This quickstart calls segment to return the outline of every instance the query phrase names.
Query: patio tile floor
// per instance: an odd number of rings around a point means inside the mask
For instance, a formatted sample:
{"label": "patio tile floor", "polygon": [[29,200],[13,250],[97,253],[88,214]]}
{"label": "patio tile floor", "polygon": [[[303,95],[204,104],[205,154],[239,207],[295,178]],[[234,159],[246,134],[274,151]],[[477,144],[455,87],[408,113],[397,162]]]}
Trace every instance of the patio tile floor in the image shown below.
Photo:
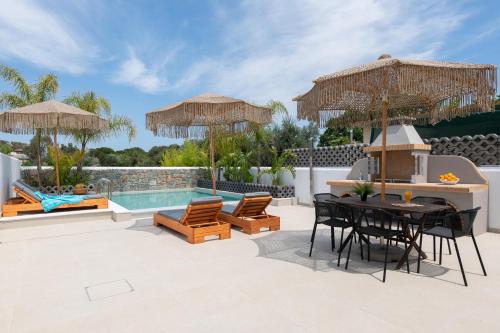
{"label": "patio tile floor", "polygon": [[[336,267],[336,255],[330,251],[329,230],[322,230],[318,233],[312,258],[307,257],[314,212],[312,208],[299,206],[270,208],[270,213],[282,216],[282,231],[249,236],[233,229],[231,240],[216,240],[193,246],[166,229],[133,222],[113,222],[109,220],[41,226],[0,231],[0,332],[274,332],[381,331],[386,332],[469,331],[500,332],[500,322],[496,318],[500,303],[500,234],[486,233],[477,238],[489,276],[483,277],[470,239],[459,239],[470,287],[463,287],[456,256],[445,253],[442,267],[428,259],[422,264],[422,274],[394,271],[390,264],[386,284],[381,282],[382,263],[360,261],[358,248],[354,246],[349,271]],[[107,297],[89,301],[85,287],[126,280],[133,287],[132,292],[122,293],[121,285],[98,291]],[[431,251],[431,243],[425,240],[423,249]],[[411,270],[416,271],[416,263],[412,263]]]}

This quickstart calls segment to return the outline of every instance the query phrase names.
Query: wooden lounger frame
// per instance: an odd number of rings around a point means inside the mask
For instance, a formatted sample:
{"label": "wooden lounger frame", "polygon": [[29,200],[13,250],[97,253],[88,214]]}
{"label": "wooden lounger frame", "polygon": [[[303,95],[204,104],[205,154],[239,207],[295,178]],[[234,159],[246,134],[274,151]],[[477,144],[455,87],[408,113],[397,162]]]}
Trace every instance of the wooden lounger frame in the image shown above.
{"label": "wooden lounger frame", "polygon": [[221,211],[221,220],[229,223],[242,229],[242,231],[248,234],[252,234],[259,233],[262,228],[267,228],[271,231],[275,231],[280,230],[280,217],[267,214],[265,210],[272,200],[272,196],[265,196],[261,197],[243,197],[231,215]]}
{"label": "wooden lounger frame", "polygon": [[155,226],[161,225],[178,232],[186,236],[189,243],[196,244],[205,242],[205,236],[218,236],[220,240],[227,239],[231,237],[231,225],[219,220],[220,211],[223,205],[221,201],[216,203],[204,204],[189,204],[185,212],[180,221],[169,218],[158,213],[153,214],[153,221]]}
{"label": "wooden lounger frame", "polygon": [[[36,213],[43,212],[43,208],[40,202],[15,186],[13,190],[19,197],[9,199],[2,207],[2,217],[8,217],[16,216],[20,213]],[[64,209],[85,208],[92,208],[103,209],[108,208],[108,200],[105,196],[104,198],[86,199],[79,203],[73,204],[64,204],[56,208],[56,210]]]}

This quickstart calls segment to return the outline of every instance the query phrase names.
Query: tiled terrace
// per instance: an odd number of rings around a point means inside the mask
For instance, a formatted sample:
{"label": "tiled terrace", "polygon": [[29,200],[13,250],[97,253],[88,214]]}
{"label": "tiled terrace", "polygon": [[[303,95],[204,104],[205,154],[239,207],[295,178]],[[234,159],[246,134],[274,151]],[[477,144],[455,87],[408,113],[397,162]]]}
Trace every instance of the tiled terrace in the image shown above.
{"label": "tiled terrace", "polygon": [[[390,270],[385,284],[380,281],[382,264],[361,262],[358,253],[354,253],[348,272],[336,267],[336,256],[330,252],[329,231],[319,233],[313,257],[308,257],[309,238],[313,219],[313,209],[294,205],[290,207],[271,207],[271,212],[282,216],[282,231],[251,236],[234,231],[230,240],[208,242],[194,246],[168,231],[138,222],[114,222],[107,220],[0,230],[0,332],[262,332],[345,332],[349,331],[418,332],[500,332],[499,310],[500,306],[500,234],[483,234],[478,239],[489,276],[482,276],[470,239],[459,239],[470,287],[463,287],[456,257],[445,254],[442,268],[428,260],[422,266],[422,275]],[[425,250],[431,250],[430,243],[424,244]]]}

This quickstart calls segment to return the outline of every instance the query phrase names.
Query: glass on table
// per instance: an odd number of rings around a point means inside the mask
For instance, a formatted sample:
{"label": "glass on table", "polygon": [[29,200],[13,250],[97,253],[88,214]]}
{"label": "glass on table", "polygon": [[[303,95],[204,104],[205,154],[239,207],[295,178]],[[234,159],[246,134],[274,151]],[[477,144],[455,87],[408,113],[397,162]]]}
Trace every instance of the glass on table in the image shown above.
{"label": "glass on table", "polygon": [[411,202],[412,196],[412,192],[410,191],[405,191],[404,194],[404,199],[405,203],[409,204]]}

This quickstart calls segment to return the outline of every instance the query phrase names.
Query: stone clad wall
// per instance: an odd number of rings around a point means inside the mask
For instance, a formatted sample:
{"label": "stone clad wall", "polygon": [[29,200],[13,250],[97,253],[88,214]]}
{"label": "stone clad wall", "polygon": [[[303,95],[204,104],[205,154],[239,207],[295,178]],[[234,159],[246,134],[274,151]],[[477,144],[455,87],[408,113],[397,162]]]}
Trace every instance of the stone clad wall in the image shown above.
{"label": "stone clad wall", "polygon": [[[189,188],[196,187],[198,179],[203,175],[204,171],[196,167],[100,167],[87,167],[83,169],[90,174],[90,178],[89,183],[96,184],[99,179],[106,178],[112,182],[112,191],[132,191],[155,190],[168,189]],[[35,179],[36,171],[36,167],[22,167],[22,179]],[[52,168],[44,168],[44,172],[52,173]]]}

